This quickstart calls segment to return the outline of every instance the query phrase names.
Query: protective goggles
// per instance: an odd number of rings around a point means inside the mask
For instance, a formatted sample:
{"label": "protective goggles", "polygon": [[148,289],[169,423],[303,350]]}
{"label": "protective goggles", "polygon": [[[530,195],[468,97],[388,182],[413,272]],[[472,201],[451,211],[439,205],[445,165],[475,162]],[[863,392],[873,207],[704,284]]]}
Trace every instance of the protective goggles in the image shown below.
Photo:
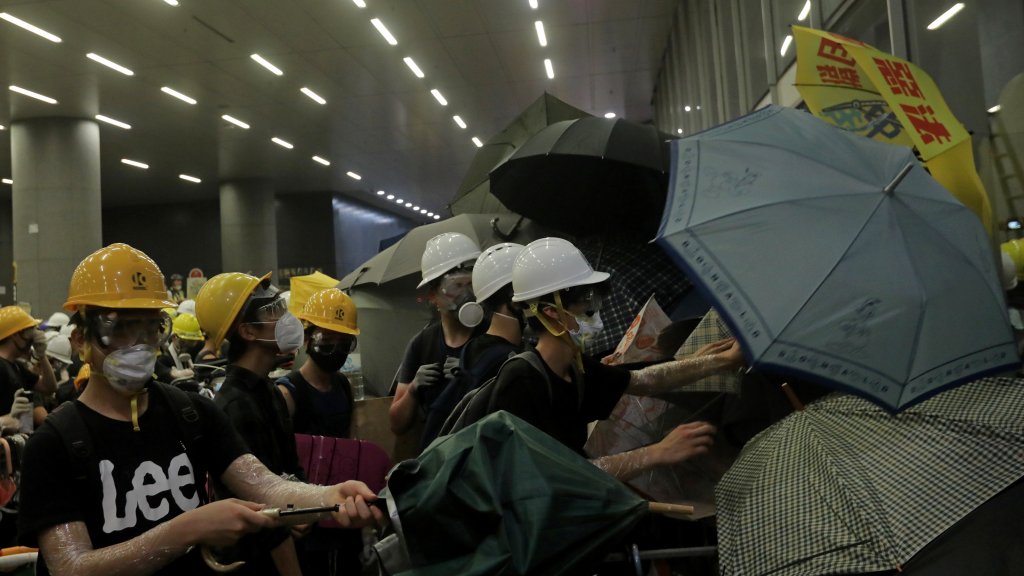
{"label": "protective goggles", "polygon": [[443,276],[438,287],[439,292],[443,295],[454,300],[468,291],[472,290],[472,274],[470,270],[460,269],[459,270],[451,272]]}
{"label": "protective goggles", "polygon": [[310,346],[313,351],[320,354],[331,354],[341,352],[350,353],[354,351],[357,345],[357,340],[354,336],[315,330],[310,337]]}
{"label": "protective goggles", "polygon": [[269,323],[276,322],[288,312],[286,300],[279,297],[280,291],[268,281],[259,285],[253,292],[243,307],[239,315],[243,323]]}
{"label": "protective goggles", "polygon": [[140,344],[144,344],[157,348],[164,344],[172,333],[171,319],[167,314],[161,313],[157,316],[143,316],[125,315],[115,311],[110,311],[97,314],[94,318],[93,322],[98,341],[106,348],[121,349]]}
{"label": "protective goggles", "polygon": [[[563,308],[560,304],[544,301],[538,302],[541,308],[549,306],[564,310],[568,313],[577,316],[593,317],[596,313],[600,311],[603,304],[603,297],[600,292],[592,288],[588,288],[579,296],[574,298],[574,302]],[[570,311],[569,308],[578,309],[582,307],[582,312],[578,314]]]}

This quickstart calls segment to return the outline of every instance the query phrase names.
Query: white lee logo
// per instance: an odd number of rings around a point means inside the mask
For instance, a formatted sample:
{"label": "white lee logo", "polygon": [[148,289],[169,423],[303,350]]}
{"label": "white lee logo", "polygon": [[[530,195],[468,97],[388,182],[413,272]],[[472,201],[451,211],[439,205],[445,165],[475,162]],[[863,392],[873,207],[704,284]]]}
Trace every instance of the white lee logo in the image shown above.
{"label": "white lee logo", "polygon": [[[168,491],[176,504],[183,512],[197,508],[199,501],[191,463],[186,454],[182,453],[172,459],[169,465],[167,475],[160,466],[150,461],[143,461],[135,471],[131,488],[125,495],[125,507],[123,516],[118,516],[117,503],[118,491],[112,473],[115,464],[108,460],[102,460],[99,465],[103,490],[102,506],[104,515],[103,532],[110,533],[135,526],[137,521],[137,512],[141,512],[146,520],[155,521],[165,517],[169,511],[169,502],[163,494]],[[185,495],[182,488],[193,486],[191,498]]]}

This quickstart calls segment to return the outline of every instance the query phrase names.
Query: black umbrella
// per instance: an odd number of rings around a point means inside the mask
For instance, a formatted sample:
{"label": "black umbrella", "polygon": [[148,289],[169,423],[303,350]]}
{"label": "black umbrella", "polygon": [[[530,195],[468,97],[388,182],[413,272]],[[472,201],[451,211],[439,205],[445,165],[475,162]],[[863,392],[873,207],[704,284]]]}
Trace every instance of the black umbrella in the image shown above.
{"label": "black umbrella", "polygon": [[543,224],[575,234],[603,233],[609,231],[636,231],[648,237],[656,231],[664,204],[668,180],[665,141],[670,137],[659,132],[653,127],[623,120],[590,117],[554,123],[531,137],[506,161],[492,170],[490,178],[491,192],[509,208]]}

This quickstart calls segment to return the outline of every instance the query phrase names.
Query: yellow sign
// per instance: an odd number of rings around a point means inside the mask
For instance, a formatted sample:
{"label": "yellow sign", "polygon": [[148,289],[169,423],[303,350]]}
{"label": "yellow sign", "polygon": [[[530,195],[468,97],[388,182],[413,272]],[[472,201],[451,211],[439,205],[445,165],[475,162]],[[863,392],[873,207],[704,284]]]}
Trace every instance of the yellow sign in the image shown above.
{"label": "yellow sign", "polygon": [[858,41],[832,33],[793,25],[798,61],[796,85],[812,114],[839,127],[876,140],[914,147],[934,177],[962,202],[978,214],[987,230],[991,231],[992,220],[990,203],[975,169],[969,134],[953,115],[933,80],[925,71],[913,64]]}

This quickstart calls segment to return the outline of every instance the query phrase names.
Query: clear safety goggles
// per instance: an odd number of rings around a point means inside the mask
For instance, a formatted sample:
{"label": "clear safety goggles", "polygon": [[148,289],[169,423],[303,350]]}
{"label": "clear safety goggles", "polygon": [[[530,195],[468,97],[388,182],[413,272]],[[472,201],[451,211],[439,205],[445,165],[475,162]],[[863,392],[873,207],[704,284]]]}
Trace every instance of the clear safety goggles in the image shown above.
{"label": "clear safety goggles", "polygon": [[452,299],[456,298],[472,290],[472,271],[464,269],[451,272],[442,277],[441,281],[438,288],[440,293],[445,296]]}
{"label": "clear safety goggles", "polygon": [[313,351],[319,354],[330,354],[342,352],[350,353],[354,351],[357,345],[357,340],[354,336],[319,330],[315,330],[310,337],[310,346]]}
{"label": "clear safety goggles", "polygon": [[113,310],[103,313],[97,314],[94,321],[98,340],[106,348],[121,349],[144,343],[157,349],[166,342],[172,333],[172,323],[170,317],[164,313],[154,316],[144,316],[126,315]]}
{"label": "clear safety goggles", "polygon": [[[590,318],[600,311],[603,304],[603,297],[600,292],[592,288],[588,288],[581,298],[577,298],[574,303],[563,308],[555,303],[542,301],[540,306],[551,306],[557,309],[562,308],[565,312],[578,317],[582,316]],[[578,310],[582,308],[581,312],[573,312],[573,310]]]}
{"label": "clear safety goggles", "polygon": [[288,312],[287,301],[283,298],[279,297],[280,291],[268,282],[264,282],[255,289],[244,306],[239,317],[245,319],[242,323],[272,323],[277,321]]}

